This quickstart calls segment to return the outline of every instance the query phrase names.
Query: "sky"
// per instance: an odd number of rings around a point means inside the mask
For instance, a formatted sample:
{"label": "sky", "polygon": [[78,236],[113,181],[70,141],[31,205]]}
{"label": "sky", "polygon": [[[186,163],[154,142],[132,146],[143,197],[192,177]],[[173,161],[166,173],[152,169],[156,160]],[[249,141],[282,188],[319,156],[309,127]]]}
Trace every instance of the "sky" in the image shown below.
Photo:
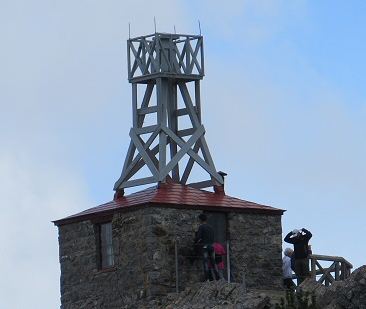
{"label": "sky", "polygon": [[0,308],[56,308],[60,306],[58,246],[58,229],[50,222],[112,200],[114,183],[119,178],[130,140],[128,133],[132,125],[131,87],[127,79],[126,41],[130,38],[165,31],[204,36],[205,76],[201,83],[202,121],[206,129],[206,138],[217,169],[227,172],[225,183],[226,195],[286,210],[282,218],[283,237],[294,228],[308,228],[312,233],[313,253],[344,257],[357,268],[365,264],[366,247],[361,244],[365,234],[366,168],[366,34],[366,1],[303,1],[189,1],[83,1],[33,1],[0,1],[0,208],[1,214],[0,235],[2,250],[0,257]]}

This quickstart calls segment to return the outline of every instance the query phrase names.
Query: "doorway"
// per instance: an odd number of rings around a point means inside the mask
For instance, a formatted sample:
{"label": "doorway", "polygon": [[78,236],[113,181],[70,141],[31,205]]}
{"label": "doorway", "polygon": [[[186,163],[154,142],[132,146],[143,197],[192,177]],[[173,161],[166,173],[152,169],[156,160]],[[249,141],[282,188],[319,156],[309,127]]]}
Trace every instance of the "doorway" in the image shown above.
{"label": "doorway", "polygon": [[227,239],[226,234],[227,229],[226,222],[226,213],[214,212],[205,212],[205,213],[207,217],[207,223],[211,225],[213,227],[214,231],[215,238],[215,242],[221,243],[223,245],[225,244]]}

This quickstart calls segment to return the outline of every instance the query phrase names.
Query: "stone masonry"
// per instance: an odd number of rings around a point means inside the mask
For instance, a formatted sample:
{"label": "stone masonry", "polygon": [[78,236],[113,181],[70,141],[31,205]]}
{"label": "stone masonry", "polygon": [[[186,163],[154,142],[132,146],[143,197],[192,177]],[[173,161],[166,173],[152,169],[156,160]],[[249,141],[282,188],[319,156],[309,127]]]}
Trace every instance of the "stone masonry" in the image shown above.
{"label": "stone masonry", "polygon": [[[202,260],[198,258],[191,263],[192,241],[199,224],[197,217],[203,210],[161,207],[148,207],[130,211],[115,213],[112,220],[113,243],[115,267],[107,270],[98,270],[97,239],[96,226],[89,220],[59,225],[59,240],[61,272],[61,301],[63,309],[90,308],[127,308],[135,303],[143,300],[156,299],[176,290],[175,253],[176,244],[178,251],[178,288],[180,292],[189,284],[204,281]],[[275,215],[227,212],[227,238],[230,243],[231,280],[240,284],[245,276],[248,288],[269,289],[282,289],[282,271],[281,248],[282,240],[281,215]]]}
{"label": "stone masonry", "polygon": [[237,282],[241,282],[244,274],[248,286],[260,289],[277,289],[282,286],[282,261],[281,257],[282,251],[282,235],[281,216],[241,213],[229,213],[228,216],[231,250],[231,267],[233,275],[233,281]]}

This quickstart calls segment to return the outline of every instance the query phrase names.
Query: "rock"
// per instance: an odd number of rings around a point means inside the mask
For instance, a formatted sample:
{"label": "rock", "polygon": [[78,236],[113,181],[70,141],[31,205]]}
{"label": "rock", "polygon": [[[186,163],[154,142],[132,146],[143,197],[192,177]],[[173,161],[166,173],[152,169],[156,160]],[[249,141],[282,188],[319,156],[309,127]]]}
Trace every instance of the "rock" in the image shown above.
{"label": "rock", "polygon": [[341,308],[354,309],[366,308],[366,266],[362,266],[354,271],[351,275],[349,279],[342,281],[337,282],[328,288],[323,297],[319,303],[321,305],[326,309],[330,309],[333,308],[332,305],[339,305]]}
{"label": "rock", "polygon": [[[254,290],[244,293],[242,284],[238,283],[214,282],[196,283],[189,286],[183,291],[178,294],[174,293],[163,294],[158,298],[150,299],[147,304],[141,299],[134,304],[124,308],[145,309],[199,309],[203,308],[212,309],[274,309],[276,303],[279,303],[281,297],[285,298],[285,291],[281,290]],[[314,291],[317,297],[317,303],[320,309],[366,309],[366,266],[363,266],[352,273],[349,279],[343,281],[339,281],[327,287],[310,278],[306,279],[300,286],[302,291],[311,293]]]}
{"label": "rock", "polygon": [[327,289],[327,287],[323,285],[319,282],[312,278],[307,278],[301,283],[300,287],[304,292],[308,292],[310,293],[314,291],[318,300],[323,298],[323,296]]}
{"label": "rock", "polygon": [[[253,292],[244,293],[243,288],[241,284],[233,283],[229,285],[225,282],[207,282],[201,286],[201,288],[195,292],[191,290],[186,290],[178,295],[177,299],[171,301],[171,303],[166,305],[165,309],[199,309],[203,308],[212,309],[224,308],[229,309],[235,309],[239,308],[244,309],[268,309],[271,307],[270,303],[270,299],[265,293]],[[195,295],[189,295],[191,291]],[[187,301],[189,297],[191,300]]]}
{"label": "rock", "polygon": [[317,302],[320,308],[325,309],[341,309],[345,308],[350,309],[361,309],[366,308],[366,264],[353,272],[347,280],[335,282],[330,287],[325,287],[314,280],[309,278],[300,285],[300,288],[307,292],[315,291],[317,298]]}

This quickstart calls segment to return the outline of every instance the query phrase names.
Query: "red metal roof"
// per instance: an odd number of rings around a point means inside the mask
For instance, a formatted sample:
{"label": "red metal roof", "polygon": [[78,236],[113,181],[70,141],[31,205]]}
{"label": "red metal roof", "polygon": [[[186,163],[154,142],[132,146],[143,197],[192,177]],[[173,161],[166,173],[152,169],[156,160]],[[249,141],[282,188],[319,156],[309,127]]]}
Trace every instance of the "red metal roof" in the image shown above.
{"label": "red metal roof", "polygon": [[244,212],[282,215],[285,210],[280,209],[251,202],[228,196],[224,192],[218,193],[197,189],[188,186],[173,182],[161,184],[135,193],[117,198],[107,203],[86,210],[81,212],[59,220],[53,221],[56,226],[65,224],[87,220],[94,219],[100,216],[104,216],[120,212],[124,212],[145,207],[161,207],[182,208],[223,211]]}

